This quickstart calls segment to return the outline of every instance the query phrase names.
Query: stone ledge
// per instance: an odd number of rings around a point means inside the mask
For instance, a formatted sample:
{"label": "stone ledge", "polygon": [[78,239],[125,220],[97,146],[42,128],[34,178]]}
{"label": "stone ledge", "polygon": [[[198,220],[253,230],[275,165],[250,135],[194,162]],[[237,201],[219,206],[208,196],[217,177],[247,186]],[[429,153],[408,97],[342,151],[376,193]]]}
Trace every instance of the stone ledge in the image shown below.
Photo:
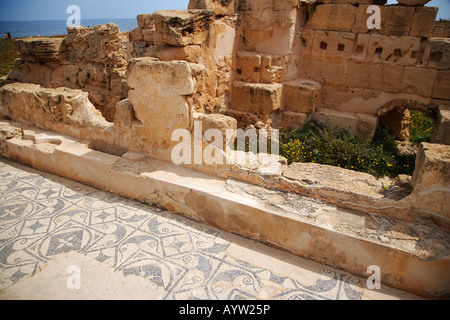
{"label": "stone ledge", "polygon": [[448,276],[450,243],[449,233],[441,228],[342,209],[323,201],[290,192],[276,191],[233,179],[220,178],[152,159],[144,155],[129,152],[120,157],[89,149],[87,143],[70,138],[29,128],[24,130],[24,138],[11,138],[5,141],[8,147],[7,157],[12,160],[110,192],[151,204],[157,204],[169,210],[243,236],[265,242],[303,257],[345,270],[354,274],[366,276],[367,265],[378,265],[382,271],[382,280],[385,284],[423,296],[433,297],[449,295],[450,285]]}

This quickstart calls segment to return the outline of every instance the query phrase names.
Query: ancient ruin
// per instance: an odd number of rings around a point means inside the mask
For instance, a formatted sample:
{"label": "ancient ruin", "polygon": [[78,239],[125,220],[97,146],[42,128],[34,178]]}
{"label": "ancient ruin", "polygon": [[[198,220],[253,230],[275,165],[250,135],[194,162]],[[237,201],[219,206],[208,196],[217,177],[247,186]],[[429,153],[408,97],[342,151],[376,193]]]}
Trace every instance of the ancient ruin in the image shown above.
{"label": "ancient ruin", "polygon": [[[123,34],[114,24],[85,28],[69,28],[66,38],[31,38],[16,41],[20,55],[12,72],[0,81],[0,156],[129,198],[160,206],[166,209],[357,275],[365,275],[368,266],[377,264],[383,272],[382,283],[426,297],[447,299],[450,294],[450,42],[445,26],[434,28],[438,8],[423,6],[429,1],[399,0],[397,5],[386,5],[384,0],[191,0],[187,10],[163,11],[137,16],[138,29]],[[202,121],[202,130],[217,129],[225,136],[226,131],[258,124],[266,128],[299,128],[308,120],[315,120],[372,138],[383,115],[400,136],[406,109],[423,110],[437,119],[432,143],[422,143],[418,152],[414,174],[406,184],[377,179],[369,174],[312,163],[287,163],[282,157],[266,154],[248,155],[245,163],[204,161],[174,165],[170,154],[179,142],[173,140],[174,129],[185,129],[191,133],[194,153],[199,146],[204,157],[213,156],[208,140],[194,132],[194,122]],[[216,146],[214,156],[233,157],[241,152],[232,150],[233,136]],[[371,4],[380,8],[380,28],[369,29],[367,23]]]}

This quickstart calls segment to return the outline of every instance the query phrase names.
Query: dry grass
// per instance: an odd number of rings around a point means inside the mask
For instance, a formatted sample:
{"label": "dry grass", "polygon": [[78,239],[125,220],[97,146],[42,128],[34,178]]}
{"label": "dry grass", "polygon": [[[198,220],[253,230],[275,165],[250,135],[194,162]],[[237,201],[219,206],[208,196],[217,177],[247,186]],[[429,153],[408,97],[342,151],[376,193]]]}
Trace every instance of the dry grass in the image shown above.
{"label": "dry grass", "polygon": [[14,40],[9,40],[1,39],[0,42],[0,77],[5,76],[12,70],[14,65],[14,61],[18,56],[16,52],[15,47]]}

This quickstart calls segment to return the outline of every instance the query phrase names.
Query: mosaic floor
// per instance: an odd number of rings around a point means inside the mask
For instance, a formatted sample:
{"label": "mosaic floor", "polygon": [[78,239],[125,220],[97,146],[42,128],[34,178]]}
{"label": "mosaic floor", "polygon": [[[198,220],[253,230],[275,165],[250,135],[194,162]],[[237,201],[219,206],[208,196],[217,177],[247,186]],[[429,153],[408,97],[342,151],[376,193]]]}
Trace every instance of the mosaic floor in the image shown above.
{"label": "mosaic floor", "polygon": [[[366,299],[368,291],[365,287],[365,280],[334,269],[310,262],[315,270],[308,270],[308,279],[296,276],[280,263],[280,267],[265,265],[264,258],[254,262],[229,253],[238,250],[231,239],[239,239],[242,256],[252,256],[244,250],[262,250],[260,244],[149,206],[104,192],[20,165],[0,158],[0,292],[39,273],[48,262],[65,253],[74,251],[91,258],[124,274],[139,276],[164,289],[164,299],[260,299],[262,292],[270,292],[269,299]],[[301,261],[298,256],[291,261]],[[295,264],[289,268],[301,268]]]}

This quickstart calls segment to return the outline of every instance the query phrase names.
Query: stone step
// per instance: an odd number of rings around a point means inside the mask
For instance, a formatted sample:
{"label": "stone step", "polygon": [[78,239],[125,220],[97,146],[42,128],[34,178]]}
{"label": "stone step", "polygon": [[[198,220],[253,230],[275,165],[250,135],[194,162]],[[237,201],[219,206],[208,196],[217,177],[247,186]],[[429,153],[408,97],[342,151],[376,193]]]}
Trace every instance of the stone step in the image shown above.
{"label": "stone step", "polygon": [[[141,154],[129,152],[119,156],[93,150],[89,143],[46,131],[30,128],[23,130],[23,135],[6,135],[4,154],[7,158],[33,167],[39,170],[51,173],[129,198],[150,204],[156,204],[168,210],[217,227],[285,250],[306,258],[368,278],[368,266],[380,267],[382,283],[426,297],[448,297],[450,290],[450,237],[449,232],[436,226],[342,209],[327,202],[295,193],[272,190],[238,180],[221,178],[153,159]],[[11,131],[17,130],[17,126],[4,122],[4,127]]]}

